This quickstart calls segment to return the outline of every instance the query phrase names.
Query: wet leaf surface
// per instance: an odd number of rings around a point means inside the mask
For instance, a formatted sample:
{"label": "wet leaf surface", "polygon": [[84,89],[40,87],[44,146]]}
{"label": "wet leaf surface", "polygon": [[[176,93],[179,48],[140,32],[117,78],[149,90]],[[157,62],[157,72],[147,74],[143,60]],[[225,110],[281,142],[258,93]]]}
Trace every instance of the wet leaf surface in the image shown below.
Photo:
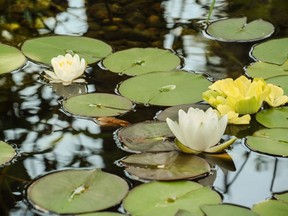
{"label": "wet leaf surface", "polygon": [[113,206],[119,204],[128,192],[129,188],[127,183],[118,176],[104,172],[100,170],[74,169],[69,169],[48,174],[36,180],[28,187],[27,194],[28,201],[37,209],[44,212],[51,212],[59,214],[76,214],[102,210]]}
{"label": "wet leaf surface", "polygon": [[166,123],[167,122],[141,122],[128,126],[130,127],[123,128],[119,130],[118,135],[119,142],[121,148],[127,151],[136,152],[154,152],[169,151],[176,150],[177,148],[174,142],[174,139],[169,139],[169,137],[175,137],[171,131]]}
{"label": "wet leaf surface", "polygon": [[228,42],[247,42],[259,40],[263,39],[270,36],[274,31],[274,27],[272,24],[261,19],[255,20],[246,24],[247,20],[246,16],[241,18],[231,18],[219,20],[211,23],[206,30],[208,34],[215,38],[217,40]]}
{"label": "wet leaf surface", "polygon": [[171,152],[149,153],[134,154],[127,157],[121,160],[122,163],[125,167],[125,169],[130,175],[135,176],[141,179],[150,180],[160,180],[165,181],[187,179],[193,179],[205,176],[210,172],[210,167],[209,163],[205,160],[197,156],[188,154],[181,153],[177,151],[173,151]]}
{"label": "wet leaf surface", "polygon": [[221,198],[218,193],[214,191],[208,187],[204,187],[197,183],[190,181],[175,181],[173,182],[153,182],[145,184],[135,187],[123,201],[125,209],[132,215],[136,215],[149,216],[153,215],[162,216],[173,216],[180,210],[191,212],[192,215],[199,216],[204,216],[204,214],[199,207],[205,204],[216,204],[221,202]]}

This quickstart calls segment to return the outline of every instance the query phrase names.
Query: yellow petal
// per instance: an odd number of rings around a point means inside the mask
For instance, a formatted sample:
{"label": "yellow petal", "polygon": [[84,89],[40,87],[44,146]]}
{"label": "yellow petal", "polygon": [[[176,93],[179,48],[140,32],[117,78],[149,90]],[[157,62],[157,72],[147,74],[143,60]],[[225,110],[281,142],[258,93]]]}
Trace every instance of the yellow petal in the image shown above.
{"label": "yellow petal", "polygon": [[288,102],[288,96],[284,95],[284,93],[283,89],[275,85],[271,84],[267,84],[267,85],[270,89],[270,93],[269,94],[265,99],[266,102],[272,107],[277,107],[283,105]]}
{"label": "yellow petal", "polygon": [[225,142],[218,145],[216,145],[204,151],[207,153],[220,153],[222,152],[235,142],[237,138],[233,138]]}

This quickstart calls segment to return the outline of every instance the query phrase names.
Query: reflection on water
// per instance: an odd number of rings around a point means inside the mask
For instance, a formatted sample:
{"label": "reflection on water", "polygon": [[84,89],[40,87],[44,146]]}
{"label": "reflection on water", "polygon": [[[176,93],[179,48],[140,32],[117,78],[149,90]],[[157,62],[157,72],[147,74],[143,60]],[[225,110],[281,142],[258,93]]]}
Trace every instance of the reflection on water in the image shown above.
{"label": "reflection on water", "polygon": [[[45,69],[39,65],[29,62],[26,67],[18,71],[0,77],[0,139],[16,144],[21,155],[15,163],[0,170],[0,215],[36,215],[22,200],[22,191],[27,183],[32,179],[47,172],[63,168],[74,167],[97,167],[125,178],[123,169],[113,163],[127,154],[116,147],[113,137],[113,133],[116,128],[104,128],[87,119],[74,118],[64,113],[59,102],[64,97],[85,92],[114,92],[116,84],[127,77],[110,73],[102,69],[96,64],[89,69],[89,78],[93,77],[87,86],[78,85],[67,88],[57,85],[45,85],[39,75]],[[14,17],[12,12],[0,16],[9,23],[18,22],[22,24],[13,30],[2,25],[0,31],[8,32],[11,37],[1,36],[1,42],[17,45],[27,38],[50,33],[76,35],[83,35],[103,40],[112,45],[116,50],[126,49],[132,47],[162,47],[172,49],[185,58],[184,70],[202,72],[212,75],[216,79],[228,76],[236,76],[243,73],[243,66],[252,61],[247,54],[252,44],[241,44],[217,42],[203,36],[201,28],[209,10],[210,1],[206,0],[128,1],[82,1],[78,0],[60,1],[56,0],[42,10],[38,10],[35,19],[41,17],[44,24],[38,28],[27,21],[20,21],[19,16]],[[237,169],[234,173],[217,168],[217,175],[214,184],[215,189],[222,193],[224,202],[238,204],[250,207],[254,204],[270,197],[272,193],[287,190],[288,160],[250,152],[240,139],[229,153],[233,158]],[[161,108],[136,106],[136,111],[120,117],[133,123],[145,120],[150,120]],[[212,15],[212,19],[233,16],[229,11],[230,1],[218,1]],[[21,1],[9,1],[7,12],[11,10]],[[28,16],[35,13],[25,4]],[[255,15],[246,10],[241,12],[249,17]],[[282,29],[285,33],[285,26],[281,25]]]}

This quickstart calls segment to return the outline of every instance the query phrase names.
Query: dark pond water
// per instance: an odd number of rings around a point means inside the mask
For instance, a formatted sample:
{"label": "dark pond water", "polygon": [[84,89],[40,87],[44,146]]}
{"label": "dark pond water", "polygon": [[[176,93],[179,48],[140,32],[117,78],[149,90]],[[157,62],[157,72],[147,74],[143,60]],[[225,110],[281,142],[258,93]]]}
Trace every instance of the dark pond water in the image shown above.
{"label": "dark pond water", "polygon": [[[201,23],[206,19],[211,0],[169,0],[165,1],[149,0],[109,0],[105,1],[81,0],[62,1],[58,0],[30,1],[26,0],[0,0],[0,20],[1,42],[9,45],[20,46],[26,39],[51,34],[82,35],[103,40],[112,46],[116,51],[134,47],[155,47],[172,49],[185,58],[183,69],[190,71],[205,72],[217,79],[227,77],[237,77],[244,72],[243,67],[253,61],[248,54],[253,43],[243,44],[218,42],[205,38],[201,32]],[[140,183],[125,176],[123,168],[116,166],[115,161],[129,154],[118,149],[112,136],[117,127],[100,127],[91,120],[75,118],[67,115],[62,111],[58,101],[67,89],[57,86],[52,87],[39,82],[39,74],[44,68],[29,61],[25,68],[0,77],[0,113],[0,140],[4,140],[15,145],[19,151],[19,156],[11,165],[0,168],[0,215],[39,215],[28,206],[23,198],[24,187],[33,179],[50,171],[74,167],[96,167],[118,175],[135,185]],[[205,184],[213,184],[214,188],[223,195],[223,201],[249,207],[256,203],[271,197],[272,193],[288,190],[287,178],[288,174],[288,159],[269,156],[249,151],[240,138],[229,152],[236,166],[236,171],[223,171],[217,167],[213,176]],[[276,25],[276,31],[272,37],[276,38],[288,36],[288,2],[284,0],[243,0],[239,1],[219,0],[216,4],[211,19],[217,18],[247,16],[249,20],[262,18]],[[113,93],[117,84],[128,77],[106,72],[96,64],[90,69],[91,80],[86,89],[70,89],[70,91],[105,92]],[[145,120],[152,120],[156,113],[165,107],[148,107],[137,105],[134,111],[120,117],[133,124]],[[251,127],[246,134],[252,133],[255,128]],[[117,211],[118,206],[111,210]]]}

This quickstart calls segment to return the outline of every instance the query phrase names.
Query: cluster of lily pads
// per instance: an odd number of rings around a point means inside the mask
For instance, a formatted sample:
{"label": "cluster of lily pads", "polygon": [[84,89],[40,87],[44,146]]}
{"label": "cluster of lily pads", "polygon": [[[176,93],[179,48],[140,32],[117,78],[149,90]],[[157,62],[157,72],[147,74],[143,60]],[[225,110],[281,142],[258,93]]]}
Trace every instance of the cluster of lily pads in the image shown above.
{"label": "cluster of lily pads", "polygon": [[[258,122],[266,127],[247,137],[246,145],[253,150],[278,156],[288,156],[287,123],[288,108],[283,106],[287,101],[287,88],[284,84],[287,79],[287,38],[270,40],[252,47],[251,54],[256,62],[244,68],[250,77],[261,77],[261,84],[250,88],[256,78],[252,81],[245,77],[242,85],[230,87],[241,96],[231,99],[227,93],[230,89],[228,84],[226,91],[216,86],[222,81],[217,81],[213,84],[202,74],[189,72],[181,70],[181,58],[169,50],[150,48],[133,48],[112,53],[112,48],[103,41],[85,37],[51,36],[26,40],[21,47],[21,51],[13,47],[0,44],[0,58],[5,59],[5,63],[0,65],[0,75],[24,66],[27,59],[42,64],[45,69],[42,75],[46,84],[59,83],[65,88],[70,85],[83,85],[90,80],[85,75],[85,66],[101,61],[102,66],[110,72],[132,76],[118,85],[116,90],[117,94],[101,93],[78,94],[63,98],[61,103],[63,109],[69,116],[93,119],[98,123],[104,117],[125,127],[128,123],[118,120],[115,116],[123,115],[140,105],[170,106],[155,117],[155,120],[133,124],[115,131],[116,144],[122,149],[133,154],[119,160],[117,164],[124,167],[128,177],[142,181],[153,181],[133,188],[130,192],[128,183],[119,177],[96,169],[71,169],[50,173],[39,178],[30,184],[27,190],[27,199],[35,208],[43,212],[62,214],[103,215],[122,215],[118,213],[90,213],[104,210],[123,202],[124,209],[131,215],[221,215],[228,215],[232,213],[238,215],[267,215],[265,209],[271,209],[276,212],[283,208],[286,212],[288,208],[287,194],[275,195],[274,199],[255,205],[253,211],[239,206],[221,203],[221,196],[209,187],[189,180],[202,178],[211,175],[213,166],[217,165],[224,169],[235,169],[233,162],[226,150],[236,139],[235,137],[223,143],[228,136],[223,137],[227,124],[238,114],[253,114]],[[218,20],[210,24],[205,31],[214,39],[229,42],[256,41],[270,36],[274,30],[274,26],[260,19],[246,25],[246,18]],[[4,142],[0,142],[5,156],[0,157],[2,165],[15,156],[15,150]],[[249,105],[253,111],[237,112]],[[275,73],[272,77],[264,68],[272,68]],[[230,29],[231,34],[223,36],[223,28]],[[225,104],[227,112],[221,112],[220,106]],[[268,104],[282,107],[265,109]],[[266,82],[271,83],[274,87],[267,88]],[[281,55],[279,47],[286,49]],[[225,78],[222,82],[235,82]],[[206,99],[208,103],[203,102],[203,92]],[[219,110],[212,110],[210,105]],[[233,108],[233,115],[228,113]]]}

